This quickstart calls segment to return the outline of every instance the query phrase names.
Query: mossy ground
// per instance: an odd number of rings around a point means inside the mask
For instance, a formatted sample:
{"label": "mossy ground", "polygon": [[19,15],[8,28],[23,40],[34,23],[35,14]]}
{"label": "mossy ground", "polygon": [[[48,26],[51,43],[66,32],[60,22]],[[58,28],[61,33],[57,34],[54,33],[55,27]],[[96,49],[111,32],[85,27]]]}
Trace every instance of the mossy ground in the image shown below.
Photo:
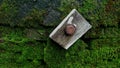
{"label": "mossy ground", "polygon": [[[28,0],[30,1],[24,0],[0,0],[0,68],[119,68],[120,66],[120,1],[118,0],[51,0]],[[80,39],[71,47],[67,50],[64,49],[50,39],[49,40],[49,35],[52,30],[56,27],[73,8],[76,8],[86,19],[92,25],[92,29],[91,29]]]}

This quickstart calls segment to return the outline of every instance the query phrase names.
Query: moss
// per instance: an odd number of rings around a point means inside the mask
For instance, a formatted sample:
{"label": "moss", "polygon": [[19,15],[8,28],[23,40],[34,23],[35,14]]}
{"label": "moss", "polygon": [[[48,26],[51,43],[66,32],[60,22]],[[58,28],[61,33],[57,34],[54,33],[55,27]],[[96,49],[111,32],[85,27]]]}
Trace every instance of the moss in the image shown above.
{"label": "moss", "polygon": [[91,29],[92,30],[88,31],[89,32],[84,35],[84,38],[97,38],[98,40],[98,38],[102,39],[113,38],[120,38],[120,34],[118,33],[120,33],[119,28],[96,28],[94,29],[95,28]]}
{"label": "moss", "polygon": [[[1,52],[0,57],[1,57],[0,60],[1,61],[3,62],[0,62],[1,66],[2,67],[6,68],[7,66],[14,67],[27,67],[29,66],[30,68],[35,67],[45,67],[44,63],[43,65],[43,60],[42,60],[44,56],[43,53],[44,55],[44,47],[45,43],[38,41],[32,39],[34,38],[29,39],[31,38],[26,37],[26,34],[24,32],[25,29],[24,28],[20,28],[6,27],[0,26],[1,39],[5,40],[1,43],[0,44],[0,54]],[[38,34],[39,32],[41,33],[45,31],[40,31],[39,29]],[[42,38],[41,34],[40,35]]]}
{"label": "moss", "polygon": [[[35,2],[34,0],[28,1],[24,0],[20,1],[13,0],[13,1],[4,0],[2,4],[0,6],[0,16],[1,14],[0,18],[2,18],[1,20],[1,24],[6,24],[4,25],[8,24],[7,25],[15,26],[30,27],[39,27],[40,24],[44,24],[43,23],[44,14],[49,10],[50,10],[51,7],[55,9],[56,8],[59,6],[59,2],[58,0],[54,0],[50,2],[51,1],[38,0]],[[5,20],[6,19],[8,20]]]}
{"label": "moss", "polygon": [[32,9],[30,13],[28,13],[28,14],[25,18],[21,19],[23,20],[23,25],[21,22],[22,26],[31,27],[39,27],[41,23],[42,25],[43,23],[43,19],[46,12],[44,10],[40,10],[42,11],[36,9]]}
{"label": "moss", "polygon": [[[104,46],[100,48],[99,46],[99,49],[95,48],[95,50],[82,49],[81,51],[81,45],[85,46],[84,41],[83,44],[81,40],[80,40],[75,43],[76,44],[71,47],[71,48],[66,51],[63,49],[57,46],[59,45],[55,44],[52,44],[52,41],[48,40],[50,41],[46,44],[48,44],[44,51],[45,51],[45,55],[44,58],[47,64],[50,68],[54,68],[58,67],[63,68],[69,67],[71,68],[78,67],[76,68],[83,67],[101,67],[102,64],[103,67],[111,67],[107,64],[113,64],[115,65],[111,66],[112,67],[116,67],[120,64],[118,64],[119,60],[117,61],[115,60],[119,58],[118,56],[120,55],[116,54],[119,52],[119,47],[105,46],[104,42],[103,44]],[[77,47],[76,45],[77,43],[78,45]],[[96,44],[95,44],[96,46],[95,47],[98,45]],[[106,43],[107,44],[110,42]],[[98,43],[101,44],[102,44],[102,43]],[[116,45],[117,46],[120,44]],[[102,42],[102,40],[100,41]],[[92,45],[94,45],[93,43]],[[113,62],[115,63],[112,63]]]}
{"label": "moss", "polygon": [[103,47],[107,47],[105,46],[110,47],[117,47],[119,45],[120,37],[119,39],[115,38],[111,38],[109,39],[96,39],[91,41],[91,48],[94,49],[99,49]]}
{"label": "moss", "polygon": [[3,53],[2,51],[0,57],[1,57],[0,61],[3,61],[1,62],[0,63],[2,66],[3,68],[5,63],[7,65],[9,66],[10,64],[10,67],[15,67],[13,66],[18,67],[20,67],[18,66],[23,67],[27,67],[25,66],[33,67],[37,67],[41,66],[42,67],[43,66],[44,68],[44,65],[42,65],[43,53],[44,44],[39,42],[36,42],[36,41],[24,43],[25,44],[21,43],[17,44],[12,42],[6,42],[8,41],[5,42],[0,45],[0,49],[4,49]]}
{"label": "moss", "polygon": [[[76,10],[78,6],[79,8],[79,3],[75,0],[62,0],[61,3],[60,7],[58,7],[58,10],[62,12],[62,16],[66,16],[67,16],[67,15],[72,9],[76,8]],[[61,17],[63,18],[65,17]]]}
{"label": "moss", "polygon": [[1,38],[2,40],[16,43],[23,43],[35,40],[44,41],[46,41],[47,34],[46,36],[45,32],[46,34],[46,30],[42,30],[38,29],[34,30],[36,29],[29,29],[25,28],[21,29],[22,28],[17,28],[3,27],[1,25],[0,30],[1,34]]}
{"label": "moss", "polygon": [[[116,0],[83,0],[51,0],[35,0],[37,1],[31,0],[30,1],[24,0],[0,0],[0,62],[0,68],[9,68],[7,67],[16,68],[113,68],[119,68],[120,66],[120,49],[119,45],[120,37],[120,23],[119,18],[120,12],[119,5],[120,1]],[[77,9],[85,18],[92,25],[92,29],[90,30],[80,39],[67,50],[64,49],[54,42],[48,38],[49,35],[51,31],[53,31],[56,26],[57,25],[62,21],[73,8]]]}
{"label": "moss", "polygon": [[0,24],[9,24],[11,26],[15,26],[13,25],[17,24],[12,21],[15,20],[16,15],[18,11],[17,10],[16,6],[12,4],[10,4],[6,1],[3,1],[3,2],[0,7],[0,20],[1,18]]}
{"label": "moss", "polygon": [[25,29],[24,32],[25,36],[29,39],[35,40],[46,41],[46,34],[45,36],[46,30],[41,30],[29,29]]}
{"label": "moss", "polygon": [[0,37],[5,41],[7,41],[17,43],[22,43],[30,40],[28,39],[30,38],[27,38],[24,36],[23,29],[17,28],[17,29],[6,27],[4,27],[0,26],[0,31],[2,36]]}
{"label": "moss", "polygon": [[[82,65],[82,62],[81,58],[84,57],[86,57],[82,54],[81,56],[81,53],[84,52],[84,54],[85,54],[90,53],[86,50],[85,49],[86,45],[83,41],[79,40],[69,49],[67,51],[61,47],[57,44],[52,44],[53,42],[53,40],[52,42],[49,38],[45,49],[44,50],[44,54],[45,54],[44,58],[48,66],[48,67],[52,68],[61,67],[59,68],[71,67],[72,68],[76,66],[76,64],[78,68],[79,67]],[[77,63],[81,62],[80,64]],[[75,58],[77,59],[74,59]]]}
{"label": "moss", "polygon": [[[101,67],[118,67],[119,66],[118,62],[120,61],[118,60],[119,61],[114,61],[120,57],[117,56],[120,56],[116,53],[118,53],[119,47],[111,47],[107,46],[109,47],[103,47],[97,50],[93,50],[93,53],[91,55],[92,58],[95,58],[95,60],[102,60],[100,61],[96,61],[96,66]],[[109,63],[110,65],[111,66],[108,65]],[[114,62],[114,63],[113,64],[113,62]],[[100,64],[97,64],[98,63]]]}

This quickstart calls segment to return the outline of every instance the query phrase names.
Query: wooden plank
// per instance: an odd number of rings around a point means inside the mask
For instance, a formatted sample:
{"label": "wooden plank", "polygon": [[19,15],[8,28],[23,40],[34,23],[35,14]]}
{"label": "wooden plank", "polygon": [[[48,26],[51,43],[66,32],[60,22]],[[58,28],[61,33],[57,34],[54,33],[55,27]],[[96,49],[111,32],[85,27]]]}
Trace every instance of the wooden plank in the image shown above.
{"label": "wooden plank", "polygon": [[[76,41],[88,31],[92,26],[85,20],[81,14],[79,14],[79,12],[75,9],[73,9],[65,19],[54,29],[56,30],[53,30],[53,31],[50,35],[49,37],[60,45],[64,48],[67,49],[74,43],[76,42],[74,41]],[[76,33],[75,31],[74,35],[70,36],[66,35],[64,29],[65,31],[65,26],[69,23],[67,23],[70,17],[73,17],[74,19],[72,21],[73,24],[76,24]]]}

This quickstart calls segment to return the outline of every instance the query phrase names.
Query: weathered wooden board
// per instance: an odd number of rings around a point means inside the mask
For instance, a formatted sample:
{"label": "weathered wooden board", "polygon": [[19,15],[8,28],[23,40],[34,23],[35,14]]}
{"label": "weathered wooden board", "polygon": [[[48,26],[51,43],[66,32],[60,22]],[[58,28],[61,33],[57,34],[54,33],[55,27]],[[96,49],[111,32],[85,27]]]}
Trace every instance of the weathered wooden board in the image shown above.
{"label": "weathered wooden board", "polygon": [[[67,49],[74,43],[76,42],[74,41],[76,41],[82,36],[92,27],[84,18],[80,13],[79,15],[79,12],[75,9],[73,9],[65,19],[54,29],[56,30],[53,30],[53,31],[50,35],[49,37],[60,45],[64,48]],[[66,35],[64,29],[65,31],[65,25],[66,27],[67,23],[68,20],[71,16],[75,18],[72,20],[73,25],[74,24],[76,24],[76,33],[75,31],[74,35],[70,36]]]}

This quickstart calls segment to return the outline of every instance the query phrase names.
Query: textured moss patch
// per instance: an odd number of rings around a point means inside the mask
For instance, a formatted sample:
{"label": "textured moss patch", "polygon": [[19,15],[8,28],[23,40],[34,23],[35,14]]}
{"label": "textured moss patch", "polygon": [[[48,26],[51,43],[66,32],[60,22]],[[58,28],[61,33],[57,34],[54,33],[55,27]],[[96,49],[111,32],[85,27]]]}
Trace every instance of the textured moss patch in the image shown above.
{"label": "textured moss patch", "polygon": [[[61,47],[58,46],[58,44],[53,44],[51,43],[55,43],[49,39],[48,40],[45,50],[44,48],[44,56],[45,54],[44,59],[45,60],[48,66],[48,67],[53,68],[59,67],[63,68],[68,67],[77,67],[75,66],[80,67],[82,65],[82,61],[81,58],[86,56],[82,55],[84,54],[81,55],[82,51],[83,52],[86,54],[90,52],[85,49],[87,45],[83,42],[84,41],[79,40],[69,49],[67,51]],[[52,44],[52,48],[51,46]],[[77,59],[74,59],[75,58]],[[78,64],[79,63],[81,64]]]}
{"label": "textured moss patch", "polygon": [[96,39],[91,41],[91,46],[89,46],[93,49],[98,49],[102,47],[107,47],[105,46],[110,47],[115,47],[119,46],[120,37],[119,39],[115,38],[110,38],[108,39]]}
{"label": "textured moss patch", "polygon": [[[120,1],[118,0],[28,0],[0,0],[0,68],[9,68],[7,67],[14,68],[119,68],[120,66],[120,16]],[[74,8],[78,10],[92,26],[92,29],[91,29],[80,39],[67,50],[64,49],[50,39],[48,38],[50,33],[51,32],[52,32],[57,25],[65,18],[70,11]]]}
{"label": "textured moss patch", "polygon": [[[44,58],[48,66],[48,67],[53,68],[59,67],[62,68],[70,67],[71,68],[78,67],[76,68],[83,67],[118,67],[119,65],[119,63],[118,63],[120,60],[116,60],[118,61],[115,60],[119,58],[119,54],[117,54],[119,51],[119,47],[114,47],[104,46],[99,49],[95,48],[96,49],[94,50],[89,50],[85,48],[87,47],[83,48],[82,45],[85,46],[87,45],[83,42],[84,41],[79,40],[69,49],[67,51],[59,47],[55,47],[58,45],[56,44],[52,44],[52,41],[48,40],[50,41],[46,44],[48,44],[44,51],[45,53],[45,54]],[[110,66],[108,64],[114,64]],[[93,47],[96,47],[98,45],[96,44],[95,43],[96,46]],[[51,45],[54,47],[49,46]],[[91,44],[93,45],[95,45],[93,44]],[[112,63],[113,62],[115,63]]]}
{"label": "textured moss patch", "polygon": [[94,30],[94,28],[87,32],[89,33],[85,34],[84,38],[100,38],[104,39],[111,38],[120,38],[120,33],[119,28],[113,28],[115,27],[111,28],[107,27],[109,28],[95,28]]}
{"label": "textured moss patch", "polygon": [[12,26],[14,26],[16,23],[13,22],[13,20],[16,20],[16,15],[18,11],[17,10],[16,6],[14,4],[10,4],[6,1],[2,1],[4,2],[0,5],[0,19],[1,19],[0,23],[3,24],[8,24]]}
{"label": "textured moss patch", "polygon": [[43,52],[44,44],[37,42],[34,41],[33,43],[31,42],[24,44],[18,44],[10,42],[6,42],[0,45],[0,49],[3,50],[0,55],[1,60],[0,64],[2,65],[5,64],[9,65],[11,62],[10,66],[11,65],[12,66],[13,66],[15,65],[12,65],[11,64],[15,64],[17,64],[15,66],[17,66],[18,68],[19,65],[24,67],[24,65],[25,67],[27,63],[30,63],[30,66],[34,66],[32,67],[36,66],[36,67],[42,64],[43,54]]}
{"label": "textured moss patch", "polygon": [[28,13],[28,14],[25,18],[21,19],[23,20],[22,23],[23,21],[22,26],[31,27],[39,27],[41,25],[39,24],[43,24],[43,20],[45,12],[46,11],[42,10],[41,11],[36,9],[32,9],[30,13]]}

